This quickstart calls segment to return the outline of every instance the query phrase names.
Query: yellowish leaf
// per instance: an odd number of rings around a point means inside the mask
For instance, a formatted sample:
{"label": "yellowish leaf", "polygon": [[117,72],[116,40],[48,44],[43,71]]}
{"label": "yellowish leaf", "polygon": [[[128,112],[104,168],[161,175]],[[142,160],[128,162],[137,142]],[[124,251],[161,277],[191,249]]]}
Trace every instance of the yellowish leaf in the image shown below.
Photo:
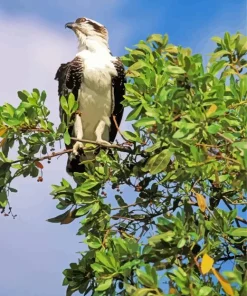
{"label": "yellowish leaf", "polygon": [[169,290],[169,294],[176,294],[177,292],[178,291],[174,288],[172,286]]}
{"label": "yellowish leaf", "polygon": [[208,117],[212,114],[217,110],[217,106],[214,104],[212,104],[206,113],[207,118]]}
{"label": "yellowish leaf", "polygon": [[5,134],[5,132],[9,129],[5,126],[1,126],[3,127],[0,127],[0,137]]}
{"label": "yellowish leaf", "polygon": [[234,292],[229,282],[223,277],[222,276],[218,271],[213,268],[212,267],[212,272],[213,272],[216,278],[217,278],[225,292],[229,295],[232,296],[234,296]]}
{"label": "yellowish leaf", "polygon": [[211,270],[214,263],[213,257],[212,259],[209,255],[205,254],[204,253],[202,260],[201,267],[201,271],[203,275],[207,273]]}
{"label": "yellowish leaf", "polygon": [[0,147],[2,147],[5,143],[7,139],[5,138],[1,140],[3,141],[0,142]]}
{"label": "yellowish leaf", "polygon": [[206,200],[203,195],[199,194],[200,193],[195,193],[197,201],[199,207],[202,212],[206,212],[205,211],[207,207]]}
{"label": "yellowish leaf", "polygon": [[74,211],[67,213],[69,214],[65,217],[66,218],[59,223],[61,224],[68,224],[72,222],[75,218],[75,214],[74,216],[75,212],[75,209]]}
{"label": "yellowish leaf", "polygon": [[166,52],[171,53],[178,53],[178,49],[177,46],[171,45],[172,44],[168,45],[167,45],[165,49]]}

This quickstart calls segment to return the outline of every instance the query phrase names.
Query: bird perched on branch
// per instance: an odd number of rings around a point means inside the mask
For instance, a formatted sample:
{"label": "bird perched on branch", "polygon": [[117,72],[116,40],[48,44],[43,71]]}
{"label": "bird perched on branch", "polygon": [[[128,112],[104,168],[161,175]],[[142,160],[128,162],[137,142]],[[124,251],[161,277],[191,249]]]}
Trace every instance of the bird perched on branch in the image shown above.
{"label": "bird perched on branch", "polygon": [[[97,22],[87,18],[79,18],[74,22],[67,23],[65,27],[71,29],[76,34],[79,43],[78,48],[78,52],[73,60],[65,64],[61,64],[54,79],[58,80],[58,92],[60,97],[64,96],[68,98],[69,93],[73,93],[79,105],[79,109],[73,116],[74,123],[69,129],[70,136],[80,139],[85,139],[95,141],[99,144],[107,145],[114,141],[117,133],[117,126],[119,126],[123,115],[123,107],[121,103],[125,90],[124,84],[125,80],[124,68],[122,63],[119,58],[112,56],[108,43],[108,31],[104,26]],[[73,152],[68,156],[67,169],[67,173],[82,172],[85,170],[84,165],[80,165],[81,161],[95,158],[91,152],[86,158],[83,149],[83,144],[79,141],[66,146],[68,149],[73,147]],[[61,121],[65,115],[63,110],[60,105],[60,117]]]}

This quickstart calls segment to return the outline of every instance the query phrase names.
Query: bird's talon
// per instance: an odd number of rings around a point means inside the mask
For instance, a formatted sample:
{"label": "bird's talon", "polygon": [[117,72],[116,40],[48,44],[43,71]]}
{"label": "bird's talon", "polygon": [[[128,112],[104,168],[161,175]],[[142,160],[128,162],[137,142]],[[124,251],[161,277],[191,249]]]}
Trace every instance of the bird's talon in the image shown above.
{"label": "bird's talon", "polygon": [[84,146],[83,143],[79,142],[76,142],[73,147],[73,154],[76,156],[82,153],[84,154],[84,149],[83,151]]}

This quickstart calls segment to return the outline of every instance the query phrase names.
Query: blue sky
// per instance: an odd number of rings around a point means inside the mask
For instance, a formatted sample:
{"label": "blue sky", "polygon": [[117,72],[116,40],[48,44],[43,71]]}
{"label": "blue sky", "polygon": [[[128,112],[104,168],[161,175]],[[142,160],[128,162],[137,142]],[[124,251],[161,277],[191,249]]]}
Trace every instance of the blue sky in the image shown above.
{"label": "blue sky", "polygon": [[[168,33],[171,42],[177,44],[192,48],[194,52],[201,52],[205,57],[213,48],[213,44],[210,40],[210,36],[219,35],[226,31],[233,33],[237,31],[247,34],[246,0],[158,0],[154,1],[146,0],[62,0],[58,1],[38,0],[5,0],[0,2],[0,63],[1,67],[0,76],[1,85],[0,92],[1,104],[7,101],[13,104],[17,104],[16,92],[21,89],[30,90],[34,87],[46,90],[48,95],[48,105],[51,110],[52,117],[58,124],[58,110],[57,85],[53,79],[59,65],[72,59],[76,51],[76,40],[71,31],[64,29],[64,24],[77,18],[84,16],[92,18],[102,23],[108,28],[110,36],[110,44],[112,51],[115,55],[121,55],[125,53],[124,46],[130,47],[153,33]],[[82,249],[81,238],[75,235],[78,228],[77,222],[64,226],[47,223],[46,219],[59,214],[55,207],[56,203],[49,195],[51,184],[56,184],[64,177],[69,180],[64,170],[67,157],[62,157],[57,161],[53,161],[51,165],[45,164],[43,184],[31,179],[18,180],[15,185],[19,192],[10,198],[14,211],[19,216],[15,219],[0,217],[0,231],[1,235],[0,252],[1,256],[0,273],[0,296],[58,296],[65,295],[65,290],[61,285],[63,277],[61,271],[80,256],[75,253]]]}

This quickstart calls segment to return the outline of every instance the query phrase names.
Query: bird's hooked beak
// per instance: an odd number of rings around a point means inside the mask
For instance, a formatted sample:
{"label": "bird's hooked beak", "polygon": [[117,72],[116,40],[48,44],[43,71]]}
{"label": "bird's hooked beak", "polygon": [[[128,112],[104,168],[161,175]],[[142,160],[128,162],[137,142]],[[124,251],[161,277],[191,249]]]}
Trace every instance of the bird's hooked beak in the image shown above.
{"label": "bird's hooked beak", "polygon": [[73,22],[70,22],[65,24],[65,28],[74,29],[77,25],[77,24]]}

